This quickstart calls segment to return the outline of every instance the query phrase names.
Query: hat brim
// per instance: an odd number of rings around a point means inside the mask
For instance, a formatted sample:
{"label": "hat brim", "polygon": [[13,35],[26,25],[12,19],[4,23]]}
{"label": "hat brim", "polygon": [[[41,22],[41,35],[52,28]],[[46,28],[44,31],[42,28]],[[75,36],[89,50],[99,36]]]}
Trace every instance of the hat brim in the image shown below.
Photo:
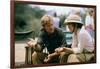
{"label": "hat brim", "polygon": [[67,25],[73,23],[77,23],[82,24],[84,23],[80,21],[76,21],[72,20],[73,21],[68,21],[63,24]]}

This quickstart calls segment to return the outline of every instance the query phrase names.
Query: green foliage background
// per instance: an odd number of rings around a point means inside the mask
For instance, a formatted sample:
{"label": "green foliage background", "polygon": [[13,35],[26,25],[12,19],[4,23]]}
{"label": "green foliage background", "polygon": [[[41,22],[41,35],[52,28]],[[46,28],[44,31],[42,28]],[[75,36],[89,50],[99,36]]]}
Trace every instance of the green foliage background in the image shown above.
{"label": "green foliage background", "polygon": [[[33,38],[38,36],[41,28],[42,28],[41,25],[41,24],[40,20],[43,15],[47,13],[48,12],[44,10],[37,6],[32,7],[31,5],[30,7],[30,4],[16,3],[14,5],[14,26],[15,30],[14,28],[15,32],[15,40],[19,40],[17,41],[29,38]],[[63,14],[58,16],[60,19],[60,27],[63,28],[64,28],[64,25],[63,24],[65,19],[68,15]]]}
{"label": "green foliage background", "polygon": [[34,37],[38,36],[39,32],[41,28],[40,19],[45,13],[45,11],[40,9],[39,7],[35,7],[33,8],[31,7],[27,4],[21,4],[15,3],[14,10],[14,21],[15,35],[15,40],[19,40],[28,38],[29,37]]}

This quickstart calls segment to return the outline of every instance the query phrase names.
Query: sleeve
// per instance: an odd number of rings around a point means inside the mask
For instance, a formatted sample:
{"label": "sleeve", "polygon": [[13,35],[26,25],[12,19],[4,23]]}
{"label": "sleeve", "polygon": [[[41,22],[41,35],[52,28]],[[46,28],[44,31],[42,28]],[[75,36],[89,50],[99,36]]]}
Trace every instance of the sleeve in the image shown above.
{"label": "sleeve", "polygon": [[41,50],[39,51],[41,51],[45,48],[45,44],[44,46],[45,42],[44,44],[43,34],[41,33],[38,38],[37,42],[38,46],[41,46],[36,49],[40,48]]}
{"label": "sleeve", "polygon": [[74,53],[82,53],[83,51],[83,49],[85,45],[87,42],[87,38],[85,34],[80,34],[78,37],[78,42],[77,47],[74,47],[72,48]]}

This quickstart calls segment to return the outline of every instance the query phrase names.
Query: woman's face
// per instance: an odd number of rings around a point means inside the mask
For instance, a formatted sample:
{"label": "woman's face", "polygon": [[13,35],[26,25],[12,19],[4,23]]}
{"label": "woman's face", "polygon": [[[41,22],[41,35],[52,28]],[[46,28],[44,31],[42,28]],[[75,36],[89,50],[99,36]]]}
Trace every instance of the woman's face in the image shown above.
{"label": "woman's face", "polygon": [[68,29],[69,27],[70,32],[74,32],[74,25],[72,24],[68,24]]}

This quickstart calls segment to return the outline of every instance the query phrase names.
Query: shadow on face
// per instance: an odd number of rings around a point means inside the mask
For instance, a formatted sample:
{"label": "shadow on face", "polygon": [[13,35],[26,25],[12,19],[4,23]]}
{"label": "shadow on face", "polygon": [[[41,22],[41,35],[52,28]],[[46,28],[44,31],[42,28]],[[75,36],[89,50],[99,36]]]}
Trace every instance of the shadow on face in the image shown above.
{"label": "shadow on face", "polygon": [[74,31],[74,24],[69,24],[66,26],[66,30],[68,25],[68,27],[71,33],[72,32]]}

